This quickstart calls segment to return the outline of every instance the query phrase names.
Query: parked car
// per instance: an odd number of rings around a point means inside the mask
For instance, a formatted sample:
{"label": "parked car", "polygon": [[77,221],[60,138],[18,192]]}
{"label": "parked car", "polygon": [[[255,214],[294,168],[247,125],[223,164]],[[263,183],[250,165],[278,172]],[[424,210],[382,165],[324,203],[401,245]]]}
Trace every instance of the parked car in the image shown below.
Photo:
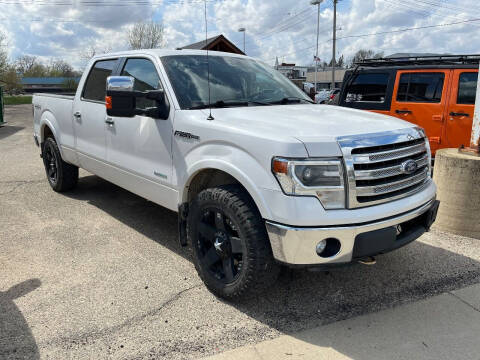
{"label": "parked car", "polygon": [[322,89],[317,92],[315,96],[315,103],[320,104],[324,104],[328,99],[330,95],[330,91],[327,89]]}
{"label": "parked car", "polygon": [[329,105],[338,105],[339,98],[338,94],[339,95],[341,89],[336,88],[332,90],[331,90],[329,94],[329,96],[326,102],[325,103]]}
{"label": "parked car", "polygon": [[459,147],[463,145],[469,146],[472,124],[477,84],[480,55],[468,56],[453,56],[433,56],[373,59],[358,63],[356,69],[347,71],[344,78],[339,105],[352,108],[368,110],[375,112],[394,116],[420,126],[425,129],[430,142],[433,156],[438,149]]}
{"label": "parked car", "polygon": [[34,139],[40,149],[48,181],[54,192],[72,191],[77,184],[80,167],[138,195],[178,213],[180,245],[192,245],[194,265],[200,277],[214,294],[230,299],[250,296],[275,282],[281,264],[304,267],[325,267],[343,265],[360,261],[373,263],[372,256],[394,250],[414,240],[430,228],[437,212],[436,187],[430,176],[430,155],[429,144],[422,129],[404,121],[356,110],[313,105],[310,99],[282,74],[251,58],[230,53],[212,52],[208,58],[203,51],[138,50],[97,56],[90,61],[81,79],[75,96],[35,94],[33,98],[34,116]]}

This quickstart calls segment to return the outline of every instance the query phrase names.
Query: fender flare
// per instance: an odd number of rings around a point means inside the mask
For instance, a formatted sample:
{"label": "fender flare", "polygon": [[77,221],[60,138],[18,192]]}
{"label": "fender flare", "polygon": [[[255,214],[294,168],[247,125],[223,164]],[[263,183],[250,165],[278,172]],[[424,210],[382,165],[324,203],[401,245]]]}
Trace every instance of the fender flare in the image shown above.
{"label": "fender flare", "polygon": [[60,144],[59,134],[57,130],[57,121],[55,117],[52,112],[51,112],[47,110],[42,113],[39,124],[40,134],[40,138],[39,140],[41,145],[45,140],[44,131],[45,131],[45,127],[48,127],[51,131],[58,145],[58,147],[62,157],[63,157],[63,153],[62,148]]}

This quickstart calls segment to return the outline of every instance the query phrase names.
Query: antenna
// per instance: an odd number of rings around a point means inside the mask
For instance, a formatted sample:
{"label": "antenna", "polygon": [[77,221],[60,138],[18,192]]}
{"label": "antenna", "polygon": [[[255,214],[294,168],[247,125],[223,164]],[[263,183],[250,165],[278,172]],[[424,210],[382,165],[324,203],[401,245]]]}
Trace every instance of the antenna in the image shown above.
{"label": "antenna", "polygon": [[205,43],[207,54],[207,61],[208,91],[208,99],[209,111],[209,115],[207,118],[207,120],[211,121],[215,119],[212,115],[211,102],[211,97],[210,76],[209,56],[208,43],[208,32],[207,11],[207,2],[208,1],[204,0],[204,5],[205,25],[205,32],[206,36],[205,39]]}

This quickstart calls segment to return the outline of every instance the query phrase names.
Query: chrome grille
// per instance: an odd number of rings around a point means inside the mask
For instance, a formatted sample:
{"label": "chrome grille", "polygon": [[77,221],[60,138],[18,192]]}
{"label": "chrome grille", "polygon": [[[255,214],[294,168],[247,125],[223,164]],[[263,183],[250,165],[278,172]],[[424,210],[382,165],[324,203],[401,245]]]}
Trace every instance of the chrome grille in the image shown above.
{"label": "chrome grille", "polygon": [[382,152],[377,154],[370,154],[368,157],[370,162],[376,162],[383,161],[400,158],[401,157],[411,156],[425,151],[425,144],[419,145],[410,146],[406,149],[396,150],[386,152]]}
{"label": "chrome grille", "polygon": [[[348,207],[352,208],[372,205],[390,201],[410,195],[421,190],[430,179],[430,150],[422,129],[412,128],[390,133],[365,135],[360,137],[338,139],[343,152],[348,180]],[[416,168],[410,173],[403,168],[409,160],[415,162]]]}

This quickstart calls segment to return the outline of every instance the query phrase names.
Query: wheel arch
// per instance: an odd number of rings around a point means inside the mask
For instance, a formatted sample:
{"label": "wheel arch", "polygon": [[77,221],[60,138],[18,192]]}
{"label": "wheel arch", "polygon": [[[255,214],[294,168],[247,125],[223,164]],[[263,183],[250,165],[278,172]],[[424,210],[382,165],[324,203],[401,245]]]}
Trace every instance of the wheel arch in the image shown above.
{"label": "wheel arch", "polygon": [[261,194],[253,181],[240,171],[229,164],[218,163],[202,166],[198,166],[190,174],[182,189],[180,196],[181,203],[189,203],[194,197],[198,193],[207,188],[223,185],[234,184],[241,186],[250,197],[263,218],[269,218],[270,212],[265,200]]}
{"label": "wheel arch", "polygon": [[48,136],[52,135],[56,141],[58,140],[57,135],[56,126],[55,128],[56,122],[56,120],[53,114],[49,111],[45,111],[41,116],[40,123],[40,143],[43,143]]}

